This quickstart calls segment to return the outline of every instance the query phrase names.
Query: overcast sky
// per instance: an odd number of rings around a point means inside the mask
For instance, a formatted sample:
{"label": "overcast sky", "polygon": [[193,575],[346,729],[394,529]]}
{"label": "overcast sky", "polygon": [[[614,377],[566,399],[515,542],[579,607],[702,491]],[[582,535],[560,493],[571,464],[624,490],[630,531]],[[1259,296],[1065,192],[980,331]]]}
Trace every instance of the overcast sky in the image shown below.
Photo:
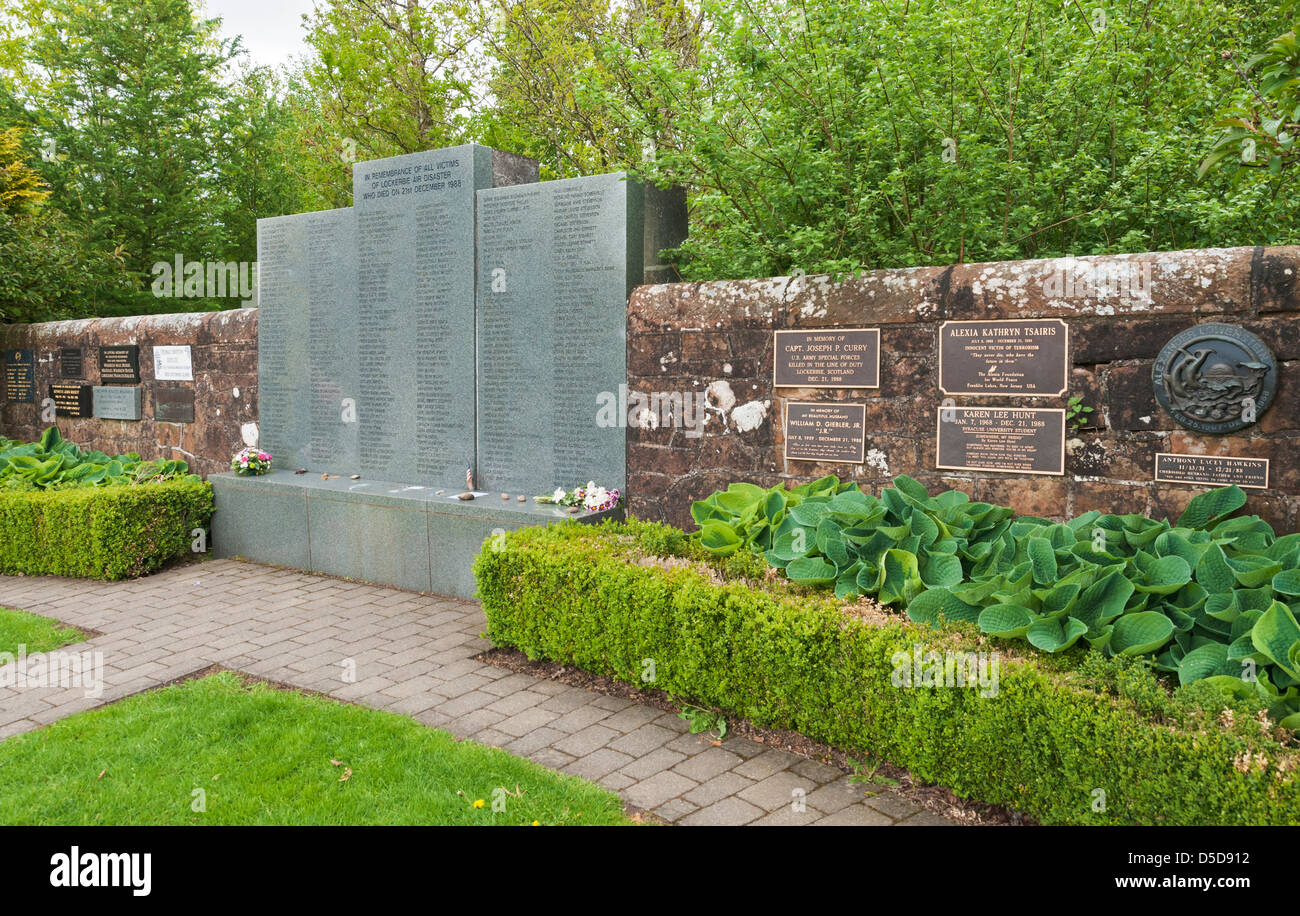
{"label": "overcast sky", "polygon": [[242,36],[242,43],[255,64],[276,66],[288,61],[291,56],[300,56],[305,52],[301,16],[313,9],[313,0],[204,0],[207,16],[223,19],[222,32],[224,37]]}

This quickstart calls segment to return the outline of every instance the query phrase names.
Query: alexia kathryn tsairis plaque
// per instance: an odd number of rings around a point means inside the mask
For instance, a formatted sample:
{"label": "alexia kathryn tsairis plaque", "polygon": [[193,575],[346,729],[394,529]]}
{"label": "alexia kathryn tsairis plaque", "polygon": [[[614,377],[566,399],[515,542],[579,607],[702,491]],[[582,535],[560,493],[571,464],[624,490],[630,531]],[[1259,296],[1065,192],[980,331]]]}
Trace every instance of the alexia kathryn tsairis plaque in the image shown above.
{"label": "alexia kathryn tsairis plaque", "polygon": [[987,471],[1048,475],[1064,475],[1066,410],[993,407],[968,407],[944,406],[938,408],[936,467],[940,469]]}
{"label": "alexia kathryn tsairis plaque", "polygon": [[1154,480],[1159,482],[1197,484],[1216,487],[1234,485],[1244,488],[1268,489],[1269,459],[1231,456],[1217,456],[1165,453],[1157,453],[1155,457]]}
{"label": "alexia kathryn tsairis plaque", "polygon": [[786,402],[784,457],[788,460],[803,460],[827,463],[848,463],[861,464],[865,458],[865,405],[833,402]]}
{"label": "alexia kathryn tsairis plaque", "polygon": [[876,328],[824,328],[820,329],[780,330],[774,332],[774,387],[826,388],[878,388],[880,383],[880,330]]}
{"label": "alexia kathryn tsairis plaque", "polygon": [[1068,391],[1069,361],[1068,326],[1061,318],[999,321],[950,321],[942,323],[939,333],[939,387],[945,396],[1060,397]]}
{"label": "alexia kathryn tsairis plaque", "polygon": [[1273,401],[1278,381],[1277,364],[1272,352],[1259,337],[1239,327],[1220,323],[1208,323],[1193,327],[1173,337],[1160,352],[1153,367],[1153,383],[1157,401],[1181,425],[1204,433],[1219,434],[1230,433],[1252,425]]}

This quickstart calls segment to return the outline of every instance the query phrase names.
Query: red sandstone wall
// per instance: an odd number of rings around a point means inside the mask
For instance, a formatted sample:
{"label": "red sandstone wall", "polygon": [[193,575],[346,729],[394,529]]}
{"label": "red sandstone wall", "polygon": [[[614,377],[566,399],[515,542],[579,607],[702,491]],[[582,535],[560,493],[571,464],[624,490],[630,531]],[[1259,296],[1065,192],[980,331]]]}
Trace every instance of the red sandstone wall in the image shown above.
{"label": "red sandstone wall", "polygon": [[[28,325],[0,325],[0,349],[30,348],[36,350],[36,404],[5,403],[0,409],[0,434],[27,441],[38,437],[46,426],[40,420],[40,401],[47,396],[49,384],[60,380],[57,352],[61,347],[83,347],[83,384],[100,384],[97,348],[104,345],[139,344],[143,419],[139,421],[58,418],[57,424],[64,439],[112,454],[135,451],[145,458],[185,459],[193,471],[204,475],[229,469],[230,456],[242,446],[241,426],[257,420],[257,309],[236,309],[227,311],[65,321]],[[195,389],[195,423],[183,424],[154,421],[153,389],[159,384]],[[153,345],[190,345],[195,381],[156,383],[153,378]]]}
{"label": "red sandstone wall", "polygon": [[[871,492],[903,472],[922,480],[930,489],[961,488],[979,500],[1008,504],[1025,513],[1061,518],[1093,509],[1175,516],[1200,487],[1151,483],[1155,452],[1249,455],[1272,459],[1270,490],[1252,491],[1248,508],[1286,530],[1300,529],[1300,247],[1222,249],[877,271],[835,282],[826,276],[647,286],[636,289],[629,305],[628,384],[631,391],[710,391],[711,416],[703,437],[691,438],[681,428],[628,428],[628,471],[631,514],[690,527],[689,503],[735,480],[795,484],[829,473],[856,481]],[[937,326],[944,320],[1061,317],[1070,325],[1073,373],[1070,393],[1096,409],[1087,429],[1068,435],[1065,477],[935,471],[934,411],[942,399],[937,387]],[[1240,324],[1266,340],[1279,362],[1281,379],[1275,401],[1253,428],[1225,437],[1198,434],[1180,426],[1156,405],[1150,378],[1155,355],[1173,334],[1206,320]],[[881,388],[871,391],[772,389],[772,330],[831,326],[882,328]],[[782,424],[784,400],[850,400],[867,404],[868,462],[858,465],[784,461]],[[1148,266],[1151,296],[1053,296],[1047,278],[1087,268]],[[957,404],[1062,407],[1066,399],[957,399]],[[737,429],[736,410],[763,418],[753,429]]]}

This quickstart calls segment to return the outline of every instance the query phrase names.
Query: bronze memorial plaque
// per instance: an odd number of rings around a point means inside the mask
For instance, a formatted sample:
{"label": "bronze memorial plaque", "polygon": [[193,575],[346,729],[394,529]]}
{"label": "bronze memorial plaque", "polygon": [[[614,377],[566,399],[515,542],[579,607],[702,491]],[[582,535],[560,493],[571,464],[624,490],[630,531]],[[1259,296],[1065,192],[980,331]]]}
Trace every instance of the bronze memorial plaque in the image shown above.
{"label": "bronze memorial plaque", "polygon": [[938,409],[937,456],[936,467],[940,469],[998,471],[1030,474],[1063,475],[1065,450],[1065,410],[994,407],[967,407],[945,406]]}
{"label": "bronze memorial plaque", "polygon": [[998,321],[948,321],[941,325],[939,335],[939,388],[947,396],[1061,397],[1068,389],[1069,366],[1068,327],[1062,319],[1035,319]]}
{"label": "bronze memorial plaque", "polygon": [[1278,363],[1269,347],[1258,336],[1237,326],[1218,323],[1208,323],[1193,327],[1173,337],[1160,352],[1153,367],[1153,384],[1157,401],[1181,425],[1204,433],[1225,434],[1251,426],[1273,401],[1278,383]]}
{"label": "bronze memorial plaque", "polygon": [[158,388],[153,391],[154,407],[154,419],[158,421],[177,423],[195,423],[195,399],[194,390],[189,388]]}
{"label": "bronze memorial plaque", "polygon": [[89,417],[93,415],[93,408],[92,387],[84,384],[74,384],[54,383],[49,386],[50,398],[53,400],[57,416],[74,418]]}
{"label": "bronze memorial plaque", "polygon": [[880,383],[880,330],[876,328],[826,328],[801,330],[780,330],[774,332],[774,387],[878,388]]}
{"label": "bronze memorial plaque", "polygon": [[863,463],[865,456],[865,405],[831,402],[787,402],[785,425],[785,459],[790,460],[802,460],[837,463]]}
{"label": "bronze memorial plaque", "polygon": [[1228,456],[1215,456],[1167,453],[1156,453],[1154,480],[1160,482],[1199,484],[1216,487],[1235,484],[1240,487],[1264,489],[1268,488],[1269,472],[1269,459]]}

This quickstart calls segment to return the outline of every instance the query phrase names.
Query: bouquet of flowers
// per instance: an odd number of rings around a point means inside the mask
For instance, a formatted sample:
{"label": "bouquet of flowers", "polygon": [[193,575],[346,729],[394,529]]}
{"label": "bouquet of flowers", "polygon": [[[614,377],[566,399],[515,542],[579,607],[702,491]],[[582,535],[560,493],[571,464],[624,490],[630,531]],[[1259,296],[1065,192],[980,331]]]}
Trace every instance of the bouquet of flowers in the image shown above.
{"label": "bouquet of flowers", "polygon": [[586,486],[567,491],[558,487],[552,494],[534,497],[537,503],[574,507],[579,506],[595,513],[613,508],[620,504],[621,496],[620,491],[616,489],[608,489],[596,485],[594,481],[589,481]]}
{"label": "bouquet of flowers", "polygon": [[244,476],[256,476],[266,474],[272,470],[272,458],[271,454],[252,447],[243,449],[232,457],[231,468],[236,474]]}

